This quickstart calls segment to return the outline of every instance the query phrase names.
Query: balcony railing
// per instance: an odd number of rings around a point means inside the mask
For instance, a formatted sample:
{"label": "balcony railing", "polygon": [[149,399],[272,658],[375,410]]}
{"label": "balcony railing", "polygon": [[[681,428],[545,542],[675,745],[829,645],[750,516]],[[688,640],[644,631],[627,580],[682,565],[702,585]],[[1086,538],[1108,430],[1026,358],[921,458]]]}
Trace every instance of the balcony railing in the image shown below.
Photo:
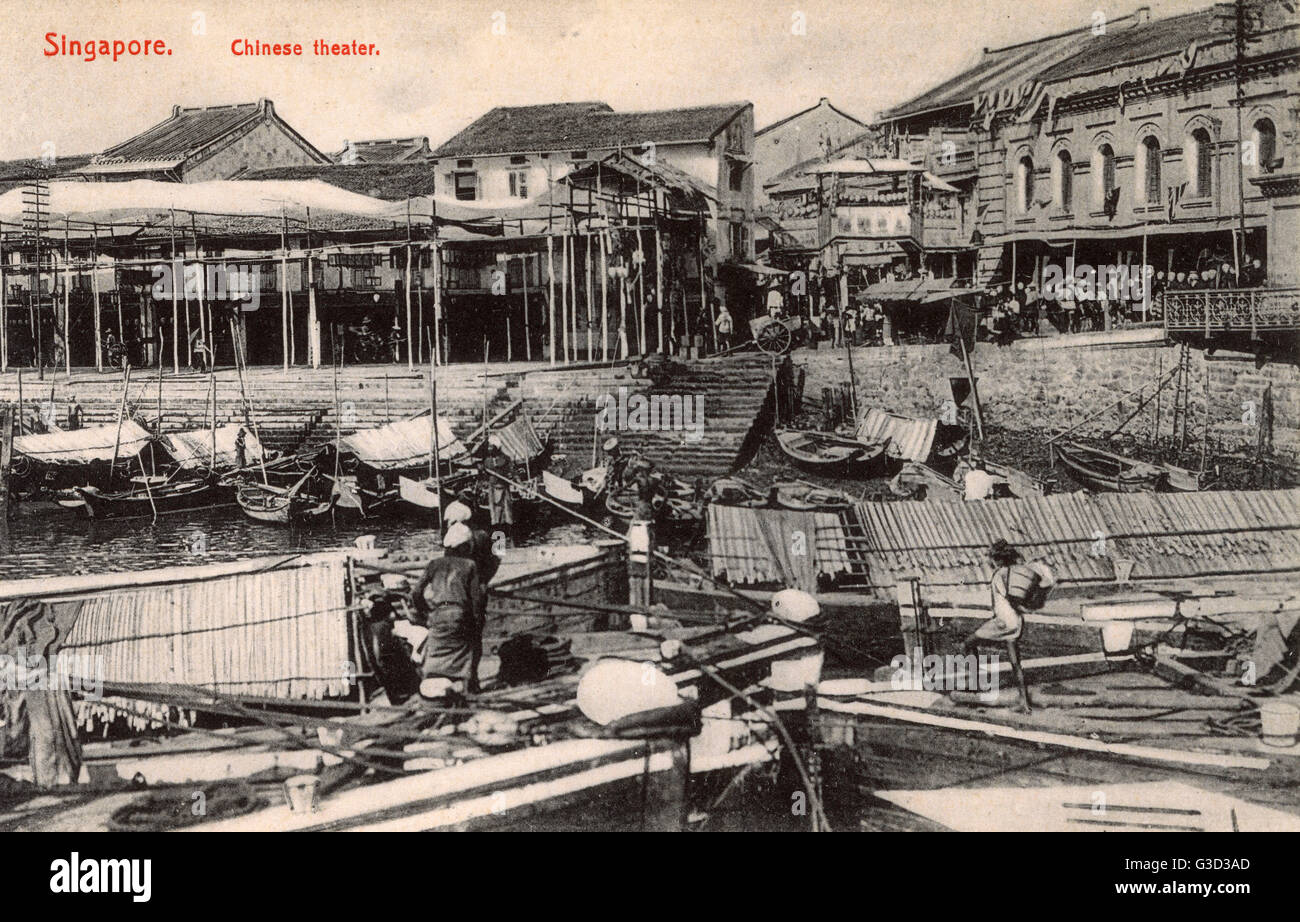
{"label": "balcony railing", "polygon": [[1250,332],[1300,329],[1300,288],[1257,288],[1253,289],[1214,289],[1180,292],[1165,292],[1162,297],[1166,330],[1173,331],[1202,331],[1207,335],[1224,332]]}

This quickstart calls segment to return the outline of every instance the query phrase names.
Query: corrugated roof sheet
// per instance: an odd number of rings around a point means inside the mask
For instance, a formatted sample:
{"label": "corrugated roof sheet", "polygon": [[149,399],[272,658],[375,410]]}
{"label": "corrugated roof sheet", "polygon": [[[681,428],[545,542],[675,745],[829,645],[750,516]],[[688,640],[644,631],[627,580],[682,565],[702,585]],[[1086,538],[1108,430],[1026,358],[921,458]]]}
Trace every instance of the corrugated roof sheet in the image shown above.
{"label": "corrugated roof sheet", "polygon": [[1071,494],[958,503],[903,502],[858,504],[847,515],[850,548],[874,587],[890,587],[904,571],[919,571],[930,584],[979,584],[991,576],[985,553],[992,542],[1002,537],[1017,547],[1026,558],[1046,560],[1062,582],[1115,581],[1115,559],[1135,560],[1131,579],[1179,578],[1300,569],[1300,490],[1277,491],[1227,491],[1178,494]]}
{"label": "corrugated roof sheet", "polygon": [[544,446],[529,420],[521,417],[507,425],[492,431],[489,436],[489,442],[504,453],[511,460],[522,465],[535,459],[544,451]]}
{"label": "corrugated roof sheet", "polygon": [[892,414],[877,408],[869,408],[863,418],[855,436],[860,440],[874,442],[890,439],[887,454],[892,457],[908,461],[922,462],[930,456],[939,420],[934,418],[924,419],[915,419]]}
{"label": "corrugated roof sheet", "polygon": [[724,577],[735,584],[776,583],[816,592],[818,576],[833,577],[850,569],[844,529],[837,513],[803,512],[710,504],[708,508],[708,533],[712,574]]}
{"label": "corrugated roof sheet", "polygon": [[[410,419],[389,424],[378,428],[361,430],[343,438],[340,443],[340,451],[354,455],[365,464],[379,469],[400,469],[427,463],[430,457],[431,432],[428,413]],[[442,460],[465,454],[466,449],[456,436],[447,420],[440,417],[437,424],[439,455]]]}
{"label": "corrugated roof sheet", "polygon": [[81,464],[96,461],[112,461],[116,444],[118,458],[129,458],[139,453],[153,438],[149,432],[132,420],[123,420],[119,437],[118,424],[114,423],[67,431],[19,436],[14,439],[13,450],[17,453],[43,463]]}
{"label": "corrugated roof sheet", "polygon": [[741,103],[639,112],[616,112],[604,102],[582,102],[494,108],[433,151],[436,158],[465,157],[503,153],[600,149],[637,146],[648,142],[665,143],[707,140],[711,138],[749,103]]}
{"label": "corrugated roof sheet", "polygon": [[[212,456],[213,432],[210,428],[165,434],[163,440],[171,455],[182,469],[191,470],[213,468]],[[245,431],[245,464],[253,464],[262,456],[262,447],[253,431],[239,425],[230,425],[216,428],[216,457],[215,470],[220,471],[232,470],[238,467],[238,454],[236,447],[239,431]]]}

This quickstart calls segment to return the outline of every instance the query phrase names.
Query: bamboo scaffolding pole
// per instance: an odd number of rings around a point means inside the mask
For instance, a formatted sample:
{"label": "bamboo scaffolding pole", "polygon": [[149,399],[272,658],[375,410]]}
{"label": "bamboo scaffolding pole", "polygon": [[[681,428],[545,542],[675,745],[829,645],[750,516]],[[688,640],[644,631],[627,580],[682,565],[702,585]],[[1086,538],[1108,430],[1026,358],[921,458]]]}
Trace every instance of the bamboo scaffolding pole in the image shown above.
{"label": "bamboo scaffolding pole", "polygon": [[586,312],[586,361],[590,362],[593,358],[593,307],[592,236],[589,232],[584,235],[585,241],[585,256],[584,265]]}

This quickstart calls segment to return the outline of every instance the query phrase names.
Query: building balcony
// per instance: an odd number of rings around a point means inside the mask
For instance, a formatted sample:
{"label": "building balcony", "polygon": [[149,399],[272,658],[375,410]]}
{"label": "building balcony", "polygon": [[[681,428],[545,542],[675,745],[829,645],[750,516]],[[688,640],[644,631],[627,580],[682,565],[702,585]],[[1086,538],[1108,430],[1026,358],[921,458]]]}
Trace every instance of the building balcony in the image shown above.
{"label": "building balcony", "polygon": [[1210,289],[1198,291],[1166,292],[1161,297],[1166,329],[1171,332],[1189,332],[1202,331],[1206,335],[1229,333],[1284,331],[1300,329],[1300,288],[1257,288],[1253,289]]}

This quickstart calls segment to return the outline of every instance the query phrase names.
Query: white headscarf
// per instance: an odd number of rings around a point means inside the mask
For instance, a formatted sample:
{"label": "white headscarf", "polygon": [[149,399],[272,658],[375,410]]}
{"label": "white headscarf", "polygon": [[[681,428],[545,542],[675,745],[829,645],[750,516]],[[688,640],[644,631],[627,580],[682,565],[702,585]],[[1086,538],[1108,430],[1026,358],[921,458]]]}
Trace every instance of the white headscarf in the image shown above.
{"label": "white headscarf", "polygon": [[448,523],[457,523],[468,522],[472,517],[472,510],[465,504],[457,500],[448,505],[443,513],[444,521]]}
{"label": "white headscarf", "polygon": [[441,543],[445,549],[455,548],[470,543],[472,539],[472,534],[469,528],[464,524],[460,522],[456,522],[449,527]]}

